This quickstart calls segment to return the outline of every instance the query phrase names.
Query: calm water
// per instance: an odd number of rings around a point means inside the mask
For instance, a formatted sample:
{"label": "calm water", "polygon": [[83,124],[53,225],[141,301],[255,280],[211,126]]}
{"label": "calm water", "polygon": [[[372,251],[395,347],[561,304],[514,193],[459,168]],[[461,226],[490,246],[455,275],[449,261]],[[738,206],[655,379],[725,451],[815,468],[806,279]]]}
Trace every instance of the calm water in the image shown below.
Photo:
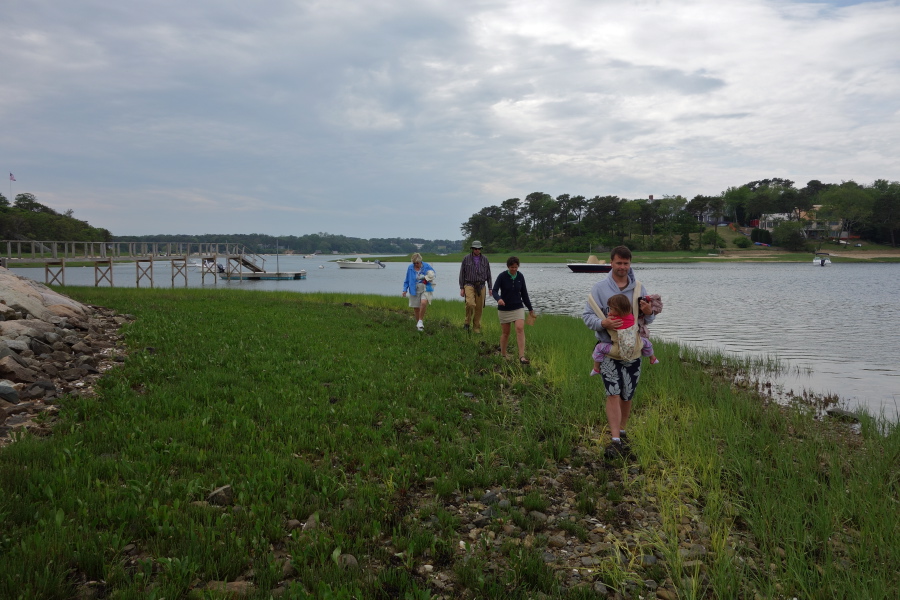
{"label": "calm water", "polygon": [[[892,343],[900,334],[900,264],[836,264],[823,268],[808,264],[745,264],[700,263],[696,264],[641,264],[634,269],[651,293],[659,293],[665,308],[651,328],[651,336],[743,355],[776,356],[789,367],[797,367],[774,381],[786,390],[838,394],[850,408],[860,404],[875,414],[883,413],[896,420],[900,405],[900,370]],[[206,287],[310,292],[314,291],[400,295],[406,263],[388,263],[384,270],[343,270],[323,258],[305,259],[294,255],[278,258],[281,271],[308,270],[306,281],[211,282],[208,276]],[[521,269],[537,312],[580,316],[591,285],[605,275],[573,274],[564,265],[522,264]],[[435,293],[437,300],[460,301],[457,288],[458,264],[434,263],[439,284]],[[94,285],[93,267],[66,269],[66,285]],[[113,267],[116,286],[135,286],[136,268],[132,263]],[[155,287],[171,287],[171,269],[167,262],[154,263]],[[17,273],[44,282],[43,269],[12,269]],[[198,288],[201,284],[199,272],[191,270],[188,285]],[[266,268],[275,271],[275,257],[268,258]]]}

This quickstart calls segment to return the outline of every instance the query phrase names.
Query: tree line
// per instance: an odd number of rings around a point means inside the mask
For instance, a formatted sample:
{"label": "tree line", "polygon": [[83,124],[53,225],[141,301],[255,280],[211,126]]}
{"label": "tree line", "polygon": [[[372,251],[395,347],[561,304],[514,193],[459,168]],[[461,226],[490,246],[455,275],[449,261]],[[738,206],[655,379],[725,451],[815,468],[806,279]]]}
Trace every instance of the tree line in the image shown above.
{"label": "tree line", "polygon": [[463,245],[463,240],[428,240],[421,238],[377,238],[365,239],[325,233],[318,233],[299,236],[275,236],[264,234],[147,235],[141,236],[114,236],[107,229],[92,227],[86,222],[74,218],[72,209],[61,213],[41,203],[30,193],[17,194],[12,204],[0,193],[0,239],[47,241],[112,242],[167,242],[238,243],[257,253],[289,252],[311,254],[318,252],[329,254],[336,252],[342,254],[410,254],[414,252],[445,253],[458,251]]}
{"label": "tree line", "polygon": [[460,226],[467,243],[476,239],[500,252],[524,251],[580,252],[599,246],[609,247],[624,244],[635,250],[687,250],[704,245],[721,246],[723,242],[716,229],[722,223],[732,223],[742,227],[752,227],[764,216],[773,216],[777,224],[771,234],[776,245],[798,250],[806,248],[811,238],[823,232],[811,230],[814,223],[828,222],[825,234],[840,237],[860,236],[870,241],[896,245],[896,235],[900,225],[900,182],[880,179],[867,186],[850,181],[830,185],[814,179],[798,189],[790,179],[774,178],[755,181],[729,188],[717,196],[698,195],[689,200],[680,195],[641,199],[624,199],[617,196],[586,196],[565,194],[554,197],[542,192],[534,192],[523,198],[510,198],[497,205],[483,208]]}
{"label": "tree line", "polygon": [[318,252],[326,254],[410,254],[414,252],[443,253],[457,252],[462,246],[464,240],[429,240],[422,238],[376,238],[364,239],[320,232],[299,236],[276,236],[255,233],[247,234],[162,235],[128,236],[113,236],[112,241],[123,242],[148,242],[238,243],[257,253],[289,252],[303,254],[312,254]]}
{"label": "tree line", "polygon": [[16,195],[12,205],[4,195],[0,193],[0,239],[51,241],[71,241],[88,242],[92,241],[103,242],[112,241],[112,236],[107,229],[93,227],[85,221],[74,218],[72,209],[61,213],[37,201],[36,197],[30,193],[22,193]]}

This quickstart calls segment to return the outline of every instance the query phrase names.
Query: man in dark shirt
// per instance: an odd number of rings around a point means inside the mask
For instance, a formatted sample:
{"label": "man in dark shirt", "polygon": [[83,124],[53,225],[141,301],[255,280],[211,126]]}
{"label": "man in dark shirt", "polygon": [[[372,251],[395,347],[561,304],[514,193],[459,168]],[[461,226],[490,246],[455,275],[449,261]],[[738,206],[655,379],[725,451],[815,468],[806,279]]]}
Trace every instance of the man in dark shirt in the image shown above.
{"label": "man in dark shirt", "polygon": [[464,329],[468,330],[471,324],[475,333],[481,333],[481,321],[482,313],[485,302],[486,291],[492,284],[490,265],[488,259],[482,255],[482,243],[476,240],[471,243],[471,252],[462,260],[459,277],[460,296],[465,298],[466,306]]}

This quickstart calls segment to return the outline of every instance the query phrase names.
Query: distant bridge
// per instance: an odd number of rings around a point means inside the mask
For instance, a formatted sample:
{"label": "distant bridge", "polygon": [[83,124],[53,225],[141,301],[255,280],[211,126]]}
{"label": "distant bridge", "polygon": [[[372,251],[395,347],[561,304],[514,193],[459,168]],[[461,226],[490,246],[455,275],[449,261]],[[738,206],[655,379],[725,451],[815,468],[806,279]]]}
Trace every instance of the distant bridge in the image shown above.
{"label": "distant bridge", "polygon": [[219,265],[224,260],[223,269],[228,276],[241,275],[246,271],[256,273],[265,272],[265,258],[247,250],[244,245],[232,243],[156,242],[88,242],[21,240],[0,240],[0,266],[13,267],[36,263],[44,265],[45,283],[65,285],[65,268],[67,262],[92,263],[95,270],[95,287],[104,282],[113,287],[112,267],[114,263],[134,262],[136,266],[136,284],[139,288],[144,280],[153,288],[153,262],[158,261],[168,261],[171,265],[171,278],[173,288],[177,280],[187,286],[188,261],[195,259],[201,271],[203,284],[208,274],[217,282]]}

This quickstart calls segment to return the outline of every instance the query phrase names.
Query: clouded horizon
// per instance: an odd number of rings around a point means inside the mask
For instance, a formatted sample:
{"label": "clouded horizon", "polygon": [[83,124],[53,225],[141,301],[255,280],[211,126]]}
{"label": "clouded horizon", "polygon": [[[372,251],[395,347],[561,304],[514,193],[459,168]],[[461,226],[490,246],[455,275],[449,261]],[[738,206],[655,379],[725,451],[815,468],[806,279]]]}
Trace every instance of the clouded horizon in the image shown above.
{"label": "clouded horizon", "polygon": [[41,203],[119,235],[249,233],[297,236],[321,231],[356,237],[461,238],[460,225],[479,209],[534,192],[631,198],[712,195],[753,180],[783,176],[801,187],[814,178],[827,183],[900,179],[900,2],[784,2],[753,0],[546,0],[373,0],[368,2],[277,0],[226,5],[212,0],[62,3],[45,0],[12,0],[5,5],[3,25],[0,157],[16,179],[2,194],[33,193]]}

